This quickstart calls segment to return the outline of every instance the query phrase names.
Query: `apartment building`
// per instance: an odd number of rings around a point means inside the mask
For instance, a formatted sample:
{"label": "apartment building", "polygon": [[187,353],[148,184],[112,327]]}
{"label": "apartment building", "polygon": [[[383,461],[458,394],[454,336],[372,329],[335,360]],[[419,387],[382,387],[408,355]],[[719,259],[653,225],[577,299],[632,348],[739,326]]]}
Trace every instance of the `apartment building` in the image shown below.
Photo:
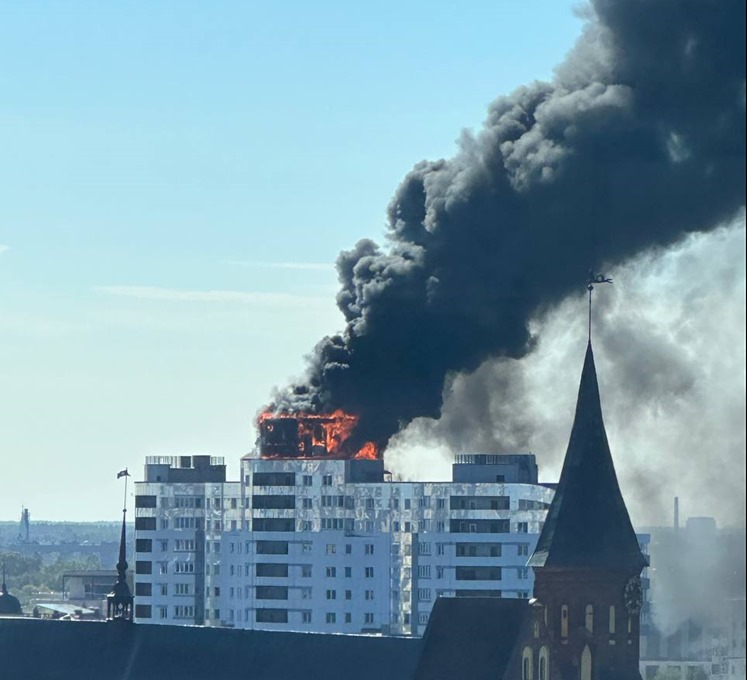
{"label": "apartment building", "polygon": [[441,595],[512,597],[530,597],[533,577],[525,562],[533,549],[554,491],[538,483],[535,456],[460,455],[454,465],[452,482],[394,482],[381,460],[281,459],[246,457],[241,461],[242,482],[226,482],[224,460],[199,456],[147,458],[145,480],[136,484],[136,620],[158,623],[192,623],[264,629],[380,633],[418,635],[423,632],[435,598]]}
{"label": "apartment building", "polygon": [[221,547],[224,531],[238,531],[243,515],[241,505],[242,491],[240,482],[226,482],[225,459],[197,455],[174,457],[147,457],[145,467],[145,481],[136,483],[135,554],[135,620],[152,623],[220,625],[222,620],[220,580],[221,576]]}

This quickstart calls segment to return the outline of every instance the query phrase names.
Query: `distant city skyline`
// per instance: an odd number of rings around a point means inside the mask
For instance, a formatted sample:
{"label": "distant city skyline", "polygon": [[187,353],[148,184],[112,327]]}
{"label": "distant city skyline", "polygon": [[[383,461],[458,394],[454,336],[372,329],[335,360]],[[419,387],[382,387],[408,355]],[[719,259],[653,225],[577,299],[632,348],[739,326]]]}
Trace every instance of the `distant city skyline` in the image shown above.
{"label": "distant city skyline", "polygon": [[[581,33],[582,18],[574,3],[477,2],[467,9],[443,3],[379,3],[374,9],[335,2],[259,7],[224,0],[206,5],[198,2],[96,6],[52,3],[5,5],[0,10],[0,54],[4,62],[0,134],[5,152],[0,174],[5,191],[0,216],[0,445],[3,457],[0,520],[15,520],[25,505],[38,520],[117,520],[122,488],[114,476],[125,466],[139,480],[145,455],[209,454],[226,457],[231,479],[239,476],[238,460],[254,447],[254,418],[274,390],[304,370],[304,357],[319,339],[344,325],[335,303],[337,254],[365,236],[382,241],[386,207],[403,176],[420,160],[452,156],[462,128],[479,129],[491,100],[535,79],[548,79]],[[724,524],[743,522],[743,514],[722,509],[716,480],[738,495],[745,471],[736,454],[744,448],[744,216],[721,231],[616,267],[614,288],[599,299],[597,357],[603,369],[602,394],[615,461],[636,524],[666,523],[671,496],[681,494],[686,515],[713,514]],[[497,407],[507,383],[481,368],[493,395],[480,417],[521,420],[532,431],[526,442],[505,441],[506,448],[527,445],[537,454],[541,480],[556,481],[570,421],[585,318],[580,295],[537,318],[538,351],[522,363],[520,382],[537,396],[519,402],[522,412]],[[391,464],[406,477],[447,479],[452,447],[438,439],[438,424],[416,422],[392,448]],[[653,407],[642,410],[636,386],[622,377],[634,368],[648,375]],[[635,367],[635,341],[657,349],[662,363]],[[456,377],[447,392],[444,422],[454,418],[463,378]],[[647,487],[650,470],[676,472],[660,490]],[[678,470],[668,462],[681,454],[691,463]],[[694,450],[709,450],[710,461],[696,461]]]}

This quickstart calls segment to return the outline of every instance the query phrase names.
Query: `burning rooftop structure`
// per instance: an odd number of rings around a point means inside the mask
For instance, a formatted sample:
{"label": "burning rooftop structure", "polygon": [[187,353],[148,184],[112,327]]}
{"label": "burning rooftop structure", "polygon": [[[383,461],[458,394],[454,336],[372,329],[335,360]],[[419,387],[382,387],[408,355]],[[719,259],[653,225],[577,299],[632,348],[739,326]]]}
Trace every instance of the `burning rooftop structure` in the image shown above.
{"label": "burning rooftop structure", "polygon": [[258,420],[260,456],[268,458],[306,458],[319,457],[349,459],[378,459],[378,447],[372,442],[366,442],[359,446],[355,442],[353,434],[359,420],[358,416],[338,410],[330,414],[282,413],[265,412],[260,415]]}

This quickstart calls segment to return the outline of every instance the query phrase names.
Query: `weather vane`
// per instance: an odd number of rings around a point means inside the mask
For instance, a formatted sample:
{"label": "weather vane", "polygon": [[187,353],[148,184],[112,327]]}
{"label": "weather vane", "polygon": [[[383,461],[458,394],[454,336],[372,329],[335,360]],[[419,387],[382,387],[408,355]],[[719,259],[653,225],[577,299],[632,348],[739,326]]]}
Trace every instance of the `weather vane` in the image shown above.
{"label": "weather vane", "polygon": [[601,274],[595,274],[592,268],[590,269],[588,275],[587,286],[589,303],[588,332],[589,342],[591,342],[592,318],[592,294],[595,284],[609,283],[613,283],[612,278],[608,278]]}

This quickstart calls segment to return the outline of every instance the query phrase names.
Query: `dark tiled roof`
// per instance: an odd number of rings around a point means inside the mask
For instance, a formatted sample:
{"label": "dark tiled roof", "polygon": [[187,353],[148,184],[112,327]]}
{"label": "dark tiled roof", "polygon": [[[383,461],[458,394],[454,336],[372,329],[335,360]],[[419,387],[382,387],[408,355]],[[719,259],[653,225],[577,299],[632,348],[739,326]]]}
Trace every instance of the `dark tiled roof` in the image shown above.
{"label": "dark tiled roof", "polygon": [[500,680],[507,667],[525,618],[529,613],[529,607],[526,600],[491,598],[438,598],[432,612],[423,641],[421,656],[413,680]]}
{"label": "dark tiled roof", "polygon": [[0,655],[3,680],[26,680],[30,678],[54,680],[161,680],[173,678],[181,680],[205,680],[211,678],[229,678],[236,680],[411,680],[421,645],[418,639],[257,631],[118,623],[53,621],[29,619],[0,619]]}
{"label": "dark tiled roof", "polygon": [[627,570],[637,573],[647,564],[642,554],[619,487],[605,431],[592,349],[589,342],[581,379],[573,427],[560,480],[535,552],[529,563],[532,567],[583,568],[601,568]]}

